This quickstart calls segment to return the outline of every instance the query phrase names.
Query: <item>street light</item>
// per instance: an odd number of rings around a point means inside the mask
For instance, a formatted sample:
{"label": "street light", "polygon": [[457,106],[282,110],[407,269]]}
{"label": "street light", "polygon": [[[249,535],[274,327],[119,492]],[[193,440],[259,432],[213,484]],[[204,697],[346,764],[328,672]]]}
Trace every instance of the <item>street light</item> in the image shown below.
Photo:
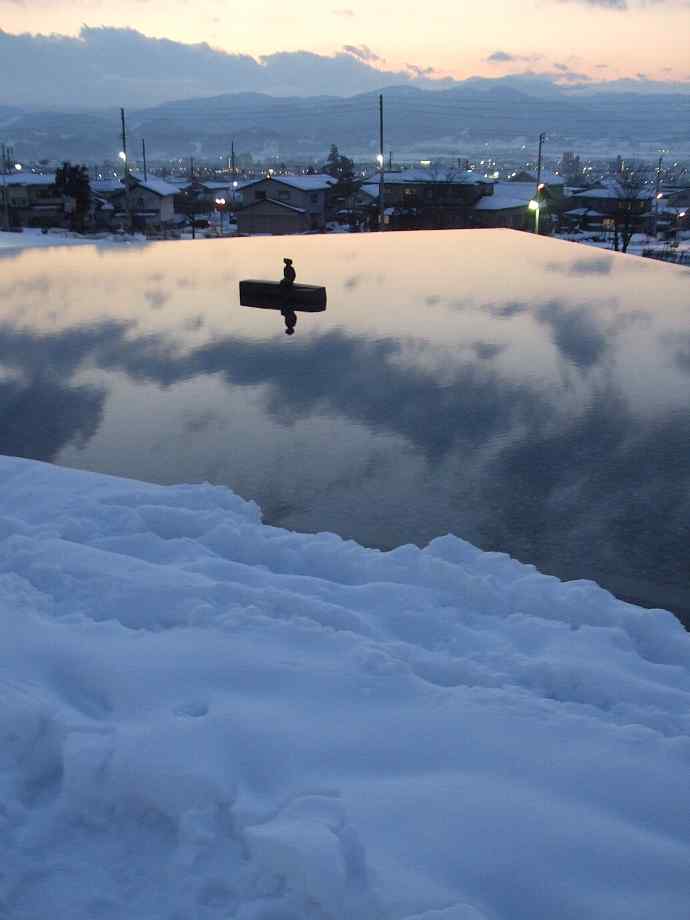
{"label": "street light", "polygon": [[215,198],[215,203],[217,208],[220,213],[220,229],[221,237],[223,234],[223,220],[224,208],[226,204],[226,199],[222,197]]}
{"label": "street light", "polygon": [[541,181],[542,166],[543,146],[546,139],[546,132],[541,132],[539,136],[536,185],[536,197],[537,199],[535,207],[531,207],[531,202],[529,208],[535,212],[535,234],[539,234],[539,223],[540,203],[539,205],[540,194],[544,187],[544,185]]}
{"label": "street light", "polygon": [[536,199],[531,199],[528,204],[528,209],[535,213],[535,234],[539,235],[539,226],[540,206],[540,202]]}

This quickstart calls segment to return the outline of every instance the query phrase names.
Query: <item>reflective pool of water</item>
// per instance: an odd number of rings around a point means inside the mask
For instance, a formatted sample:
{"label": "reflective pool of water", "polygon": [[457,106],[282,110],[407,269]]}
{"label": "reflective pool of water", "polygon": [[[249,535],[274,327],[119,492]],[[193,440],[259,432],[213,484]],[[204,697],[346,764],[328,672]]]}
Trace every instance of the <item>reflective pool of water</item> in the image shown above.
{"label": "reflective pool of water", "polygon": [[[328,530],[383,548],[453,532],[485,549],[502,550],[562,578],[592,578],[628,599],[690,615],[690,272],[686,269],[508,231],[450,231],[162,243],[136,249],[13,251],[0,257],[0,452],[164,483],[205,480],[225,484],[262,505],[266,521],[302,531]],[[327,287],[326,312],[297,312],[290,336],[281,311],[239,305],[239,280],[281,277],[284,256],[293,258],[298,281]]]}

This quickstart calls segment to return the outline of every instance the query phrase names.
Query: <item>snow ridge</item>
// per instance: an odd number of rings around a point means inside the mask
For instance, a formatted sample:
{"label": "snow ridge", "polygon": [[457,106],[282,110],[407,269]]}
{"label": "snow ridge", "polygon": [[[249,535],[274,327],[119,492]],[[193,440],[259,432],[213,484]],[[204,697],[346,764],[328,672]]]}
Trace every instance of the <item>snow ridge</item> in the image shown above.
{"label": "snow ridge", "polygon": [[163,487],[0,457],[0,618],[0,850],[0,918],[24,920],[46,917],[199,920],[536,920],[552,916],[686,920],[690,830],[690,639],[670,613],[640,611],[589,582],[562,583],[502,554],[484,553],[454,536],[380,553],[330,534],[298,534],[263,525],[257,506],[218,486]]}

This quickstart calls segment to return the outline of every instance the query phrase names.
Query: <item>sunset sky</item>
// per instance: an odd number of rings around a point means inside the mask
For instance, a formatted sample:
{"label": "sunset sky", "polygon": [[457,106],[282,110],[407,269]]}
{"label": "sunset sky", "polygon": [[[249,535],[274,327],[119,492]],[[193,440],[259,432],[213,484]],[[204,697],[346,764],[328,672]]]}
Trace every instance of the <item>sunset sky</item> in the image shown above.
{"label": "sunset sky", "polygon": [[305,50],[328,56],[341,51],[345,45],[355,48],[371,65],[392,71],[434,67],[434,75],[462,78],[472,75],[496,76],[527,70],[579,74],[597,80],[640,76],[656,80],[690,80],[690,3],[686,0],[496,0],[489,4],[439,0],[427,5],[406,0],[396,3],[374,0],[296,0],[284,5],[271,0],[251,0],[242,4],[213,0],[0,0],[0,29],[13,34],[25,32],[77,36],[82,26],[131,27],[149,36],[163,37],[186,43],[206,42],[219,50],[258,56],[279,51]]}

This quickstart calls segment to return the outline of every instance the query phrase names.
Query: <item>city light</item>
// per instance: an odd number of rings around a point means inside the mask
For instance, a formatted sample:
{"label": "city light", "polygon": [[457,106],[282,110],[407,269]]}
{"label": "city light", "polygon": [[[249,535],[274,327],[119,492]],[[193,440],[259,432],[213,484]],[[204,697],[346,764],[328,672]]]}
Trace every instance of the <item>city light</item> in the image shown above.
{"label": "city light", "polygon": [[126,153],[124,151],[120,151],[118,154],[119,159],[123,160],[121,161],[126,161],[127,157]]}
{"label": "city light", "polygon": [[21,171],[23,167],[22,168],[22,164],[16,162],[14,167],[16,171]]}
{"label": "city light", "polygon": [[226,203],[226,202],[225,198],[220,197],[215,199],[215,202],[218,207],[223,207]]}
{"label": "city light", "polygon": [[528,208],[531,211],[538,211],[540,206],[538,201],[537,201],[533,199],[529,201]]}
{"label": "city light", "polygon": [[382,154],[378,154],[376,158],[376,162],[377,162],[379,168],[383,167],[384,158]]}

